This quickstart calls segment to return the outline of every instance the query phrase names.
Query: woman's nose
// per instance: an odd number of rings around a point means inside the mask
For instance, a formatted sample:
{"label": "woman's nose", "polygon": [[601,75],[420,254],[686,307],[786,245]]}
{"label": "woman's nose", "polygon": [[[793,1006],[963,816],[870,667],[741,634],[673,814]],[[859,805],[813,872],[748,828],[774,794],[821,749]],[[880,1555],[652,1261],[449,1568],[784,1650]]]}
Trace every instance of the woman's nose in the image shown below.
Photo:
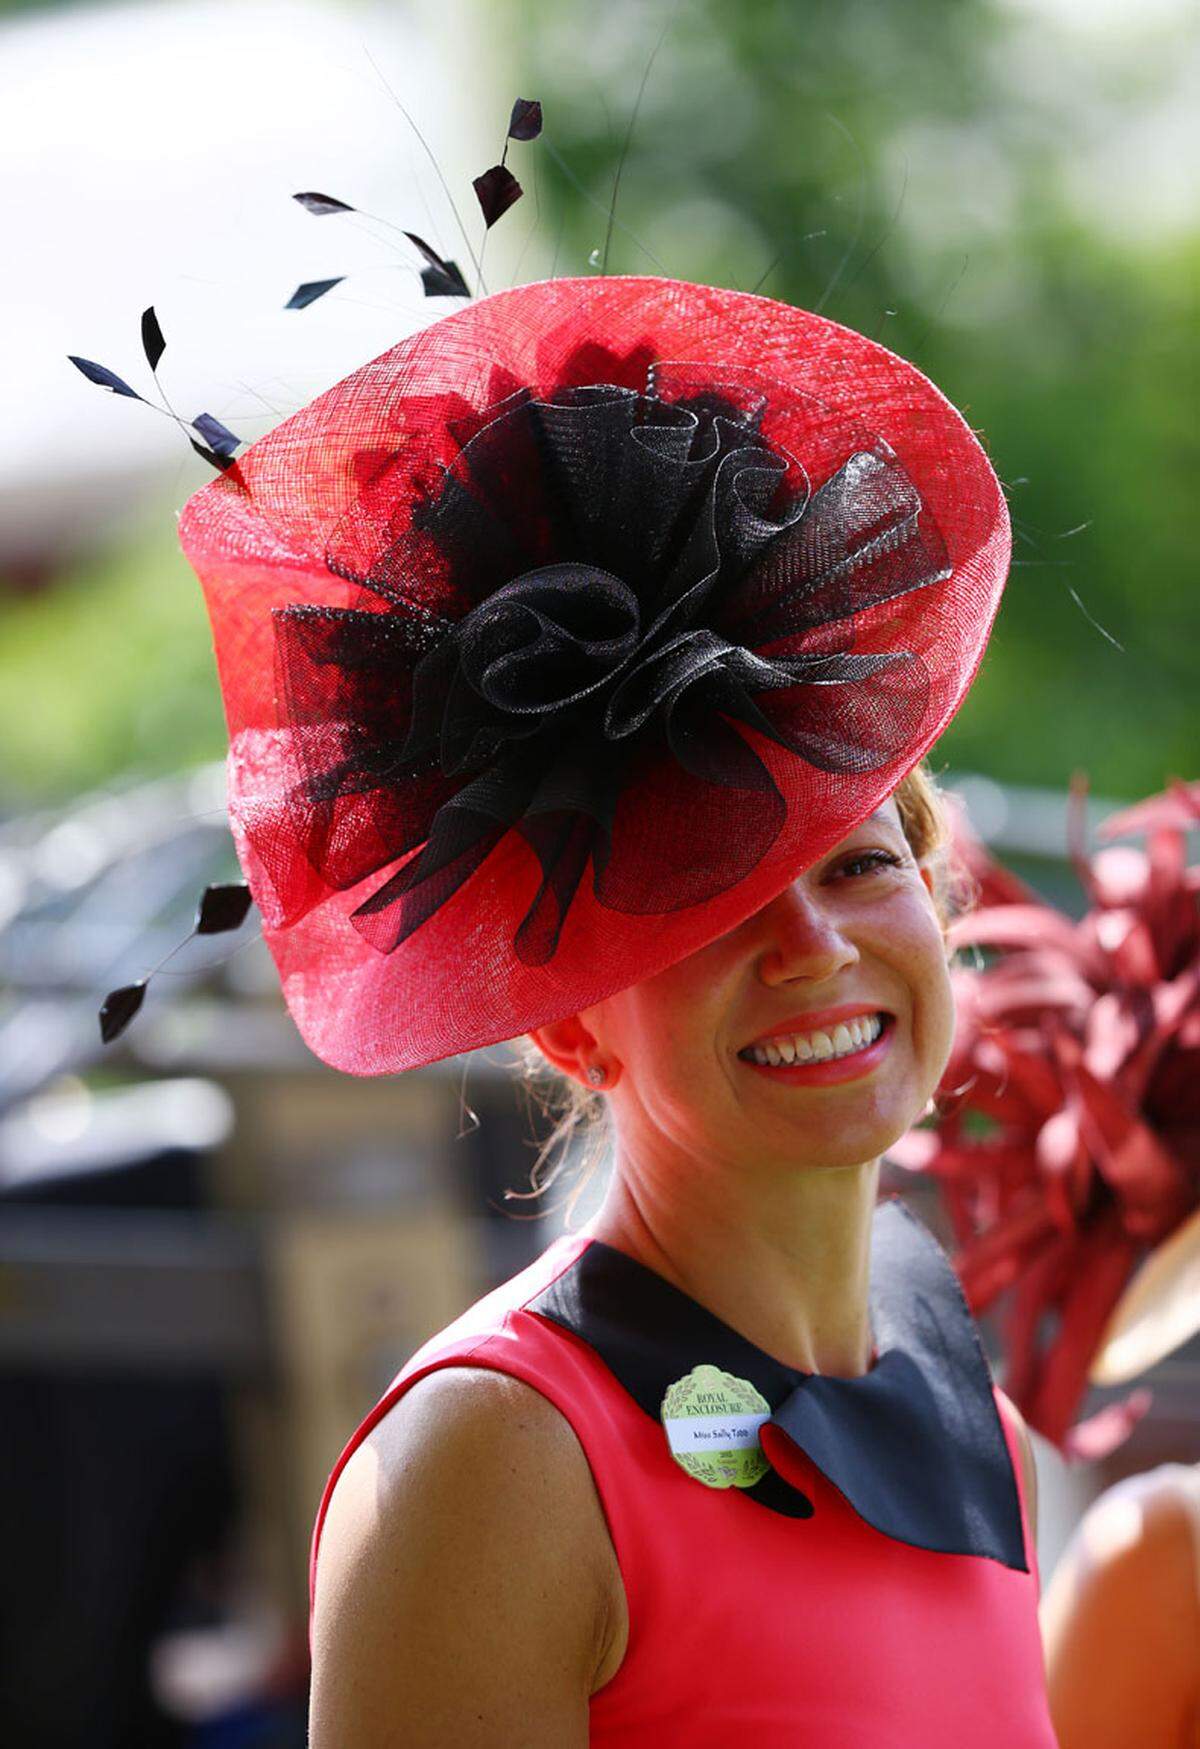
{"label": "woman's nose", "polygon": [[768,925],[766,946],[760,957],[758,969],[762,981],[770,987],[795,980],[822,982],[857,963],[860,956],[857,948],[839,926],[836,918],[812,897],[792,888],[780,895],[763,913]]}

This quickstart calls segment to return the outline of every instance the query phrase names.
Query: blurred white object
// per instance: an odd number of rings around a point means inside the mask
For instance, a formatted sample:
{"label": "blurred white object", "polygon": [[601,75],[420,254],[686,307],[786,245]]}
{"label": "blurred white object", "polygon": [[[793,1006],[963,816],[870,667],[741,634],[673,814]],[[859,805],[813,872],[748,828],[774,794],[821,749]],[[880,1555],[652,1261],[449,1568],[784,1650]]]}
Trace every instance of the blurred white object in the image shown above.
{"label": "blurred white object", "polygon": [[[140,343],[140,312],[153,303],[168,344],[157,374],[172,405],[185,420],[210,411],[246,441],[452,305],[423,295],[417,255],[398,233],[411,228],[471,270],[447,197],[397,98],[429,142],[477,249],[483,226],[469,182],[499,151],[512,95],[502,58],[454,33],[446,6],[329,5],[316,0],[185,0],[174,4],[54,9],[0,23],[0,192],[9,265],[0,294],[9,413],[0,424],[0,566],[52,564],[164,489],[182,499],[212,475],[164,416],[88,383],[67,360],[71,353],[102,363],[154,401],[153,380]],[[313,219],[290,196],[316,188],[388,220],[395,231],[352,215]],[[283,308],[300,281],[354,275],[307,311]],[[488,62],[486,101],[479,102],[463,60]]]}
{"label": "blurred white object", "polygon": [[287,1645],[286,1625],[275,1611],[262,1607],[246,1617],[210,1627],[175,1631],[160,1636],[150,1652],[148,1671],[151,1688],[158,1703],[169,1715],[195,1725],[217,1720],[264,1696]]}
{"label": "blurred white object", "polygon": [[57,1176],[99,1170],[174,1148],[208,1152],[224,1144],[233,1129],[233,1106],[230,1097],[215,1081],[194,1077],[179,1077],[98,1091],[90,1089],[80,1077],[67,1073],[0,1119],[0,1185],[12,1187]]}

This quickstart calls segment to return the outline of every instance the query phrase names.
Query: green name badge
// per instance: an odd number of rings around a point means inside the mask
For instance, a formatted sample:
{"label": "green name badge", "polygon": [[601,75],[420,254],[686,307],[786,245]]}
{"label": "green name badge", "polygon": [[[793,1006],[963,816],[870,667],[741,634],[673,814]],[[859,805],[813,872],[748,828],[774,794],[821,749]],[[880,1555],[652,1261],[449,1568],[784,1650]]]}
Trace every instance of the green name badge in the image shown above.
{"label": "green name badge", "polygon": [[750,1382],[710,1365],[700,1365],[667,1387],[660,1411],[672,1457],[690,1475],[710,1488],[752,1487],[770,1468],[758,1442],[759,1428],[772,1417],[769,1403]]}

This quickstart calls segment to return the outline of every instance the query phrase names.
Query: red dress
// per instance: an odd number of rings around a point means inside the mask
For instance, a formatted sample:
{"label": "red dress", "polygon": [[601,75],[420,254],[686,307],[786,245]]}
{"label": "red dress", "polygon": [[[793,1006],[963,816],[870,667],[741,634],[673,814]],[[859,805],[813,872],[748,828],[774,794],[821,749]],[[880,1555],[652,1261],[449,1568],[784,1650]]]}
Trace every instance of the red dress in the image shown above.
{"label": "red dress", "polygon": [[[953,1269],[935,1239],[898,1199],[877,1207],[873,1224],[870,1307],[875,1356],[870,1372],[855,1380],[812,1375],[783,1366],[647,1267],[584,1232],[556,1240],[534,1263],[488,1295],[416,1353],[350,1440],[331,1476],[314,1527],[310,1587],[328,1500],[342,1467],[373,1426],[415,1380],[444,1365],[488,1366],[520,1378],[547,1397],[570,1422],[591,1464],[629,1602],[629,1645],[619,1670],[590,1700],[590,1742],[618,1749],[725,1749],[742,1738],[766,1749],[1054,1749],[1037,1617],[1039,1582],[1024,1498],[1017,1430],[991,1376]],[[666,1387],[709,1364],[752,1387],[773,1411],[755,1435],[770,1465],[753,1485],[707,1486],[673,1459],[659,1410]]]}

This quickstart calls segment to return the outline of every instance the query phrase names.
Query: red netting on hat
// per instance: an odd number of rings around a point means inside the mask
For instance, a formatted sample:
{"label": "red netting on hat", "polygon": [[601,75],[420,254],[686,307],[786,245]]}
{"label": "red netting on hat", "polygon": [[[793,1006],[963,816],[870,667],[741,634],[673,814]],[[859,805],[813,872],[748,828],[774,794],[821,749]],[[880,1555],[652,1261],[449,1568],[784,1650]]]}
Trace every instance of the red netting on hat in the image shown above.
{"label": "red netting on hat", "polygon": [[1008,564],[1008,523],[996,478],[962,419],[914,368],[848,330],[767,299],[654,279],[603,279],[524,286],[465,309],[373,361],[263,439],[185,507],[180,538],[206,589],[230,734],[230,813],[239,852],[297,1025],[318,1056],[353,1073],[387,1073],[510,1036],[591,1004],[695,950],[760,907],[885,797],[954,714],[981,657]]}

